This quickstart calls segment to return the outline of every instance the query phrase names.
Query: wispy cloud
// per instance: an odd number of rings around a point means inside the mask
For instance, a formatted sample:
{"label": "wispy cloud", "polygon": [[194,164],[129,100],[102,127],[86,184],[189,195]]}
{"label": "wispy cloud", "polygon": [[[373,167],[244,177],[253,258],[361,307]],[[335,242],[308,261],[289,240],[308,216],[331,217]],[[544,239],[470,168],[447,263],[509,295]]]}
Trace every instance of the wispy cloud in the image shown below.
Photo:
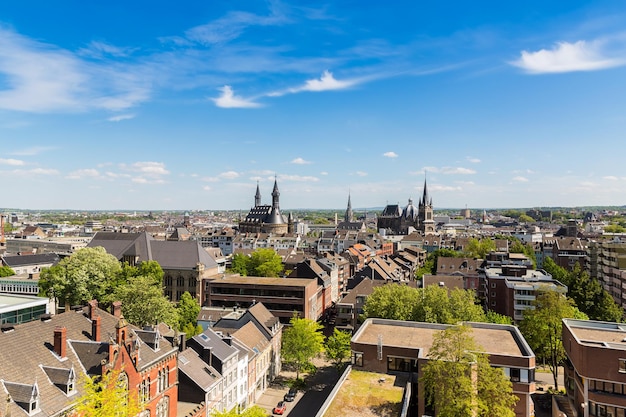
{"label": "wispy cloud", "polygon": [[120,169],[134,173],[139,175],[130,178],[132,182],[140,184],[162,184],[166,182],[163,177],[169,175],[170,173],[166,168],[164,163],[151,161],[139,161],[141,162],[136,162],[130,165],[122,164],[119,165]]}
{"label": "wispy cloud", "polygon": [[[429,187],[431,191],[440,192],[442,192],[461,191],[463,189],[459,186],[451,186],[436,184],[432,184],[434,185],[429,185]],[[420,187],[416,187],[417,190]]]}
{"label": "wispy cloud", "polygon": [[602,50],[603,42],[599,41],[586,42],[582,40],[574,43],[562,42],[557,43],[552,49],[542,49],[536,52],[522,51],[521,56],[518,60],[511,62],[511,64],[518,67],[531,74],[552,73],[559,73],[579,71],[589,71],[600,70],[623,65],[626,63],[624,59],[611,58],[605,56]]}
{"label": "wispy cloud", "polygon": [[96,178],[100,176],[100,174],[98,170],[94,169],[81,169],[69,173],[65,178],[70,179]]}
{"label": "wispy cloud", "polygon": [[277,178],[282,181],[304,182],[318,182],[319,178],[312,176],[287,175],[281,175]]}
{"label": "wispy cloud", "polygon": [[143,79],[119,63],[94,63],[83,59],[70,51],[48,44],[32,40],[0,26],[0,74],[4,79],[4,89],[0,90],[0,109],[28,112],[45,112],[80,111],[97,108],[112,109],[120,109],[127,108],[148,98],[149,94],[149,81]]}
{"label": "wispy cloud", "polygon": [[210,99],[215,103],[217,107],[226,108],[256,108],[261,106],[260,104],[255,102],[252,100],[243,98],[235,95],[233,90],[230,85],[225,85],[219,89],[222,93],[219,97]]}
{"label": "wispy cloud", "polygon": [[85,48],[83,48],[78,51],[79,54],[95,58],[101,58],[105,56],[121,57],[125,57],[132,53],[133,49],[120,47],[113,45],[100,41],[93,41]]}
{"label": "wispy cloud", "polygon": [[356,173],[355,173],[357,176],[364,177],[368,175],[366,172],[362,171],[356,171]]}
{"label": "wispy cloud", "polygon": [[0,165],[20,166],[26,165],[25,164],[25,162],[21,160],[15,159],[10,159],[12,158],[7,159],[3,158],[0,158]]}
{"label": "wispy cloud", "polygon": [[289,163],[293,164],[300,165],[312,164],[311,163],[310,161],[307,161],[300,157],[298,157],[294,159]]}
{"label": "wispy cloud", "polygon": [[439,171],[443,174],[453,175],[456,174],[465,175],[469,175],[476,174],[476,171],[472,169],[461,167],[444,167]]}
{"label": "wispy cloud", "polygon": [[125,120],[129,120],[135,118],[135,115],[133,114],[122,114],[124,115],[119,115],[108,118],[107,120],[113,122],[119,122]]}
{"label": "wispy cloud", "polygon": [[468,156],[466,159],[468,159],[466,160],[472,163],[481,163],[481,160],[479,158],[471,157]]}
{"label": "wispy cloud", "polygon": [[512,180],[514,182],[518,182],[520,183],[525,182],[529,182],[529,179],[525,177],[521,176],[515,176],[517,177],[513,177]]}
{"label": "wispy cloud", "polygon": [[397,158],[398,156],[399,155],[392,151],[387,152],[383,153],[383,156],[389,158]]}
{"label": "wispy cloud", "polygon": [[241,176],[240,175],[238,172],[234,171],[225,171],[227,172],[220,173],[218,176],[219,178],[224,179],[235,179]]}
{"label": "wispy cloud", "polygon": [[35,156],[48,151],[53,150],[56,148],[49,146],[34,146],[26,148],[25,148],[10,152],[11,155],[22,156]]}
{"label": "wispy cloud", "polygon": [[280,91],[276,91],[265,94],[269,97],[277,97],[289,94],[294,94],[304,92],[318,92],[347,89],[365,81],[365,79],[337,80],[330,71],[325,70],[319,79],[311,79],[306,81],[303,85]]}
{"label": "wispy cloud", "polygon": [[59,171],[55,169],[35,168],[31,169],[15,169],[8,172],[8,174],[21,177],[44,176],[54,176],[59,175]]}

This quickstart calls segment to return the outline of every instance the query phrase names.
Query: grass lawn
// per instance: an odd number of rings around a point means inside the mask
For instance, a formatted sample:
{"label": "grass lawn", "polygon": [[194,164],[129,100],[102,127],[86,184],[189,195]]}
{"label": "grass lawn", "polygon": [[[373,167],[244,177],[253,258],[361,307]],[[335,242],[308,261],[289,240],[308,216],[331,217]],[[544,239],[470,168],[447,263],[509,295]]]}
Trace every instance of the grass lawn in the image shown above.
{"label": "grass lawn", "polygon": [[397,416],[401,410],[401,404],[405,381],[398,380],[396,385],[396,376],[376,373],[352,370],[326,413],[323,417],[343,417],[347,416],[364,417],[376,416],[383,417]]}

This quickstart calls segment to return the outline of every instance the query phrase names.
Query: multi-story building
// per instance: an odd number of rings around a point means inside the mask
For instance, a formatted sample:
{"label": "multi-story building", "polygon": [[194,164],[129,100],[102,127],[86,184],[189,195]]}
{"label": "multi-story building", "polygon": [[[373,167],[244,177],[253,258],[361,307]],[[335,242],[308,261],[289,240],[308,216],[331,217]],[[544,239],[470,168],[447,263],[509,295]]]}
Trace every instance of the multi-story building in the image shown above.
{"label": "multi-story building", "polygon": [[324,314],[322,288],[318,283],[317,279],[293,278],[244,277],[235,275],[214,279],[208,279],[203,282],[205,287],[203,305],[211,307],[225,307],[229,308],[238,307],[246,308],[260,301],[275,316],[280,318],[281,322],[288,323],[295,311],[301,317],[317,320]]}
{"label": "multi-story building", "polygon": [[[425,364],[429,361],[428,352],[432,345],[434,336],[448,327],[449,325],[370,318],[366,320],[352,338],[351,343],[353,368],[376,372],[403,375],[413,384],[412,392],[416,393],[417,411],[416,415],[422,416],[426,414],[425,394],[423,384],[418,384]],[[534,373],[535,369],[535,356],[516,326],[482,323],[465,323],[473,328],[471,334],[475,341],[488,355],[492,366],[502,368],[505,374],[510,377],[513,387],[513,393],[520,399],[515,406],[516,417],[530,417],[534,415],[534,406],[531,396],[535,391]]]}
{"label": "multi-story building", "polygon": [[488,267],[484,269],[484,284],[485,304],[486,308],[500,314],[510,317],[516,322],[523,320],[523,311],[532,307],[539,291],[556,291],[563,294],[567,293],[567,287],[542,270],[529,269],[527,265],[511,264],[505,264],[498,267]]}
{"label": "multi-story building", "polygon": [[626,240],[617,238],[609,241],[591,241],[589,244],[589,254],[586,260],[586,265],[591,277],[597,279],[602,285],[611,295],[617,304],[626,309]]}
{"label": "multi-story building", "polygon": [[577,411],[579,417],[626,417],[626,330],[622,324],[586,320],[564,319],[562,339],[567,357],[567,361],[564,367],[564,379],[567,395],[571,404]]}

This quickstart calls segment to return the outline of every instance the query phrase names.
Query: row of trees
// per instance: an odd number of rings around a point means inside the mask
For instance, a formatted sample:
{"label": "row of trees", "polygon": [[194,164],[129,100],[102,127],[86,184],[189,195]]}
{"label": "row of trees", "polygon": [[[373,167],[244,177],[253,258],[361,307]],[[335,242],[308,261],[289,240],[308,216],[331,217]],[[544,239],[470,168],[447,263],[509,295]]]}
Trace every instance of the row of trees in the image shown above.
{"label": "row of trees", "polygon": [[103,308],[107,308],[114,301],[121,301],[124,316],[128,322],[140,327],[164,322],[177,329],[185,332],[190,337],[202,331],[196,324],[200,306],[189,293],[184,293],[176,306],[167,299],[163,292],[162,282],[164,273],[159,264],[154,261],[141,262],[138,266],[121,265],[116,258],[109,254],[101,247],[79,249],[69,257],[63,259],[55,266],[42,270],[39,281],[40,293],[56,299],[57,303],[68,308],[73,305],[82,305],[95,298]]}
{"label": "row of trees", "polygon": [[470,290],[456,289],[450,290],[437,286],[428,286],[424,288],[415,288],[398,284],[390,284],[375,288],[372,294],[368,297],[364,306],[364,318],[375,317],[398,320],[413,321],[447,324],[455,324],[462,321],[485,322],[511,324],[510,318],[493,312],[486,313],[478,302],[475,292]]}

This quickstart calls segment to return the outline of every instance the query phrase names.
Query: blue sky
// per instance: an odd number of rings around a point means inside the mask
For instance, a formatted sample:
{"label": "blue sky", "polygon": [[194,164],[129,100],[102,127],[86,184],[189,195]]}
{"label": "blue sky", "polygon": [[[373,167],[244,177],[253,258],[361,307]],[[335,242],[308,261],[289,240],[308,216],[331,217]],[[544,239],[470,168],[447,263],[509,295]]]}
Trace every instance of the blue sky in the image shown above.
{"label": "blue sky", "polygon": [[216,1],[36,1],[0,2],[0,180],[3,191],[0,206],[36,209],[247,209],[253,204],[255,187],[259,182],[264,203],[269,203],[274,177],[278,178],[282,208],[345,208],[349,192],[354,207],[377,207],[419,198],[426,175],[435,209],[599,205],[623,205],[626,192],[626,7],[622,1],[448,1],[342,2]]}

